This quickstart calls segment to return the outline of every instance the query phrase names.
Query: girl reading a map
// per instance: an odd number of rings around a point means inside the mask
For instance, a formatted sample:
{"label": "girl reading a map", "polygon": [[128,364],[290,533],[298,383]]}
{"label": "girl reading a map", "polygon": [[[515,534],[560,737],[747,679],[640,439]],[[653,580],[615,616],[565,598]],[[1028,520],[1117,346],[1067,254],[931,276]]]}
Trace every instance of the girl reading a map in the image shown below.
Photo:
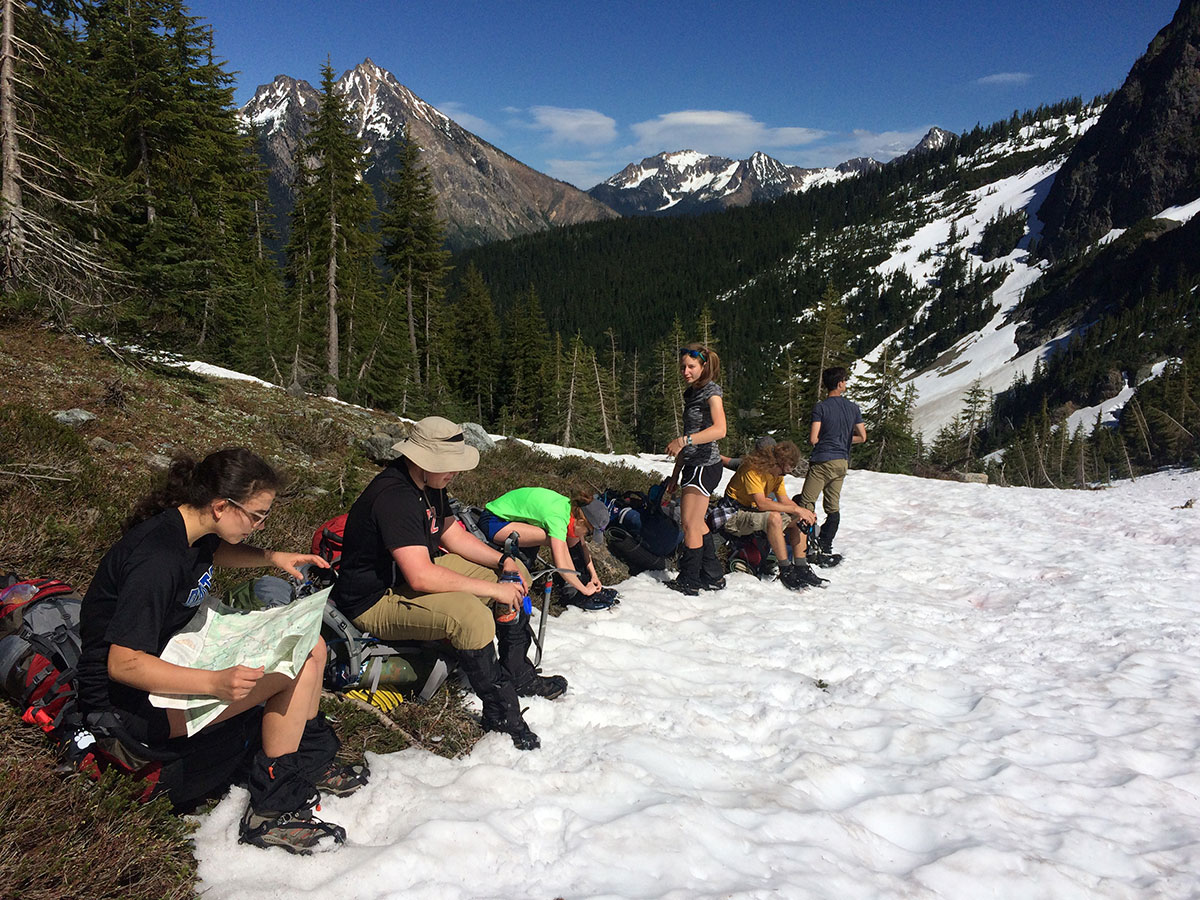
{"label": "girl reading a map", "polygon": [[[301,563],[328,566],[319,556],[264,550],[244,543],[266,520],[283,479],[268,463],[247,449],[233,448],[214,452],[198,463],[185,456],[173,461],[163,487],[137,503],[122,538],[105,554],[81,606],[82,654],[78,670],[79,704],[89,729],[99,737],[116,737],[127,755],[154,775],[153,794],[167,794],[178,808],[229,784],[250,760],[247,778],[251,801],[241,823],[241,841],[305,854],[324,840],[344,841],[344,830],[312,815],[321,793],[347,795],[367,782],[365,765],[339,765],[334,758],[340,742],[318,709],[327,650],[319,636],[296,676],[235,664],[217,671],[178,666],[159,658],[170,639],[187,625],[212,587],[214,565],[248,569],[272,565],[297,578]],[[188,737],[183,709],[160,709],[149,701],[151,695],[206,695],[228,704],[223,713],[194,736]]]}

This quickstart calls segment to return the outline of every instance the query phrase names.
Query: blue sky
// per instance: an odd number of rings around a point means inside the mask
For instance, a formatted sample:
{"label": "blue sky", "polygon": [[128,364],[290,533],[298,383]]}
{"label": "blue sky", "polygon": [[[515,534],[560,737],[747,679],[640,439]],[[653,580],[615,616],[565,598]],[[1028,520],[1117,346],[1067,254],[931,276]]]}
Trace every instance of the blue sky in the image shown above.
{"label": "blue sky", "polygon": [[625,0],[486,2],[375,0],[252,0],[192,0],[190,11],[213,25],[217,51],[237,73],[237,103],[245,103],[259,86],[281,73],[316,83],[327,56],[338,75],[369,57],[422,98],[527,165],[585,188],[660,150],[689,149],[741,159],[758,149],[792,165],[832,165],[862,154],[885,160],[909,148],[933,125],[957,132],[1006,117],[1012,112],[1078,95],[1086,99],[1120,86],[1133,63],[1177,10],[1176,0],[890,2],[858,0],[842,2],[629,2]]}

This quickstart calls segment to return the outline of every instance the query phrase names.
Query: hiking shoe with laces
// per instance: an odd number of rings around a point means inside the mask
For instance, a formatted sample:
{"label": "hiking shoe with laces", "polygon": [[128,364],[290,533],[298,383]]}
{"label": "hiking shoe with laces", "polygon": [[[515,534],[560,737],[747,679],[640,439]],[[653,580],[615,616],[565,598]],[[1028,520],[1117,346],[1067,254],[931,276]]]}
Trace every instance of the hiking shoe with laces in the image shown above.
{"label": "hiking shoe with laces", "polygon": [[370,772],[366,763],[346,764],[340,764],[335,761],[330,763],[324,774],[315,782],[315,786],[322,794],[342,797],[350,795],[368,783]]}
{"label": "hiking shoe with laces", "polygon": [[603,588],[592,597],[602,600],[611,606],[619,604],[621,601],[616,588]]}
{"label": "hiking shoe with laces", "polygon": [[564,694],[569,686],[565,677],[559,675],[545,676],[535,674],[532,678],[521,684],[517,685],[517,694],[521,697],[529,697],[538,696],[553,700]]}
{"label": "hiking shoe with laces", "polygon": [[690,582],[680,578],[676,578],[665,582],[665,586],[688,596],[699,596],[699,584]]}
{"label": "hiking shoe with laces", "polygon": [[588,611],[594,611],[608,609],[620,601],[615,599],[615,591],[613,597],[604,596],[605,591],[599,591],[592,595],[583,595],[577,591],[571,596],[564,597],[563,604],[573,606]]}
{"label": "hiking shoe with laces", "polygon": [[808,587],[823,587],[828,583],[828,579],[820,578],[808,565],[792,565],[781,570],[779,581],[790,590],[802,590]]}
{"label": "hiking shoe with laces", "polygon": [[264,848],[279,847],[293,854],[308,855],[325,839],[332,838],[334,844],[343,844],[346,838],[345,830],[340,826],[320,820],[313,815],[313,810],[308,808],[293,812],[258,814],[248,807],[239,825],[239,842]]}
{"label": "hiking shoe with laces", "polygon": [[714,580],[701,579],[700,589],[704,591],[712,591],[723,590],[726,586],[726,579],[722,577],[718,579]]}
{"label": "hiking shoe with laces", "polygon": [[808,556],[808,560],[810,564],[819,566],[825,568],[831,568],[839,564],[844,559],[841,554],[823,551],[819,551],[817,554]]}

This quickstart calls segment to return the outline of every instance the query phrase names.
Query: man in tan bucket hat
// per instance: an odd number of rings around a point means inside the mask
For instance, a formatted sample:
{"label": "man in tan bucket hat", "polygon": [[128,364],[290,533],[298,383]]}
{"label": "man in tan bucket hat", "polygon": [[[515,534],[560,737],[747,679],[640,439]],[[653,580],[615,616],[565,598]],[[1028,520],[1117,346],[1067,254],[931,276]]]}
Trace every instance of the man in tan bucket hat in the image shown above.
{"label": "man in tan bucket hat", "polygon": [[[345,528],[339,578],[331,594],[338,607],[355,625],[384,640],[447,639],[457,652],[462,669],[483,704],[483,728],[509,734],[518,749],[535,749],[541,742],[523,720],[518,696],[558,697],[567,689],[565,677],[539,675],[527,656],[532,635],[521,603],[531,580],[524,566],[474,537],[456,522],[446,489],[456,473],[477,467],[480,453],[465,442],[461,426],[436,415],[416,422],[408,438],[393,446],[400,454],[369,484],[350,509]],[[520,576],[521,583],[498,580],[502,572]],[[515,608],[519,613],[511,622],[498,621]],[[499,638],[500,656],[493,641]]]}

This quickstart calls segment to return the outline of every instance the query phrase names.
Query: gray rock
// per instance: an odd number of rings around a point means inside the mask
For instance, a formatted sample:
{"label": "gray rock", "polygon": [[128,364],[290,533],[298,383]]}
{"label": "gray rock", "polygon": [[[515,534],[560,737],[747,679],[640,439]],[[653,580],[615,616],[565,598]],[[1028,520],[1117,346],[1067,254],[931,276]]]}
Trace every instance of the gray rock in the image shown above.
{"label": "gray rock", "polygon": [[387,421],[376,425],[376,431],[390,435],[394,438],[393,442],[397,442],[408,437],[410,431],[410,427],[407,423]]}
{"label": "gray rock", "polygon": [[102,438],[97,436],[92,438],[89,442],[89,446],[97,452],[107,454],[117,450],[117,445]]}
{"label": "gray rock", "polygon": [[146,463],[152,470],[159,471],[165,471],[169,469],[171,464],[171,458],[165,455],[156,453],[146,455]]}
{"label": "gray rock", "polygon": [[394,437],[383,432],[375,432],[369,437],[360,441],[359,445],[371,460],[377,463],[384,464],[396,458],[397,454],[392,448],[397,441]]}
{"label": "gray rock", "polygon": [[294,398],[303,398],[307,396],[307,393],[301,385],[296,382],[292,382],[286,389],[286,394]]}
{"label": "gray rock", "polygon": [[494,449],[496,445],[481,425],[465,421],[462,425],[465,442],[469,445],[476,448],[482,454]]}
{"label": "gray rock", "polygon": [[965,483],[970,483],[989,484],[989,479],[987,473],[964,473],[956,472],[955,475],[958,480]]}
{"label": "gray rock", "polygon": [[83,409],[75,408],[74,409],[54,412],[53,417],[61,424],[68,427],[75,428],[97,419],[95,415]]}

